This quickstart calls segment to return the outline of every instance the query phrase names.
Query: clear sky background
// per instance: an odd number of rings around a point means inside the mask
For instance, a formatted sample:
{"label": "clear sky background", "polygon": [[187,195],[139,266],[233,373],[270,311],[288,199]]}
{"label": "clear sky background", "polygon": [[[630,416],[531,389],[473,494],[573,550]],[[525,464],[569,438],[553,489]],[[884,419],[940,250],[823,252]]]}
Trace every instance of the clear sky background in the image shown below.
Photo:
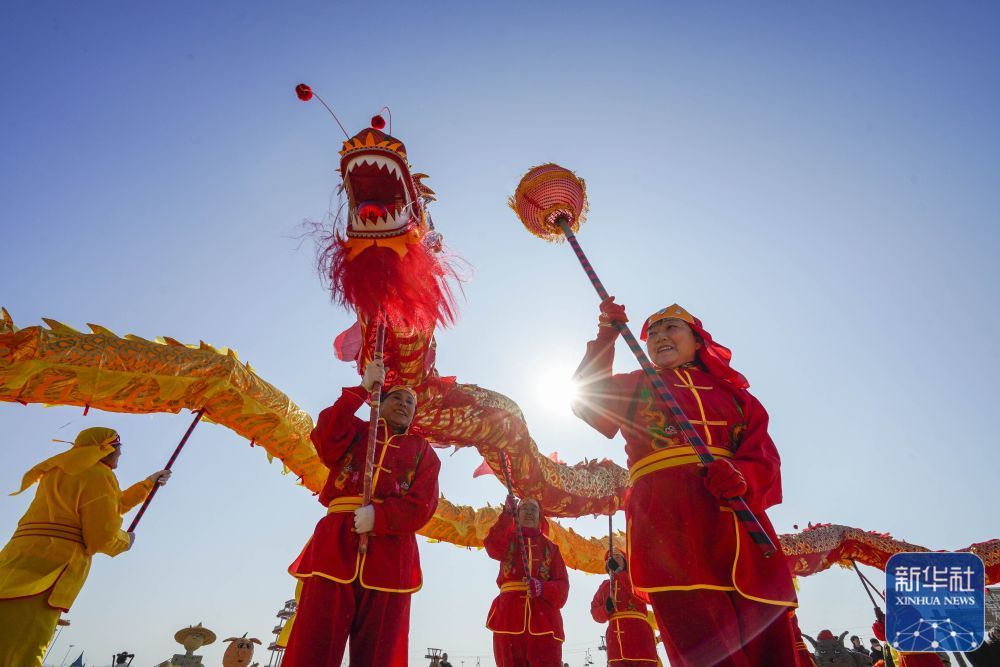
{"label": "clear sky background", "polygon": [[[314,270],[311,244],[299,240],[302,221],[323,219],[333,201],[341,133],[321,107],[296,100],[293,85],[305,80],[327,99],[352,134],[386,103],[416,171],[427,172],[440,200],[431,211],[449,246],[475,268],[459,325],[439,334],[439,370],[510,395],[521,404],[540,448],[570,462],[605,456],[624,464],[622,441],[608,441],[573,417],[564,396],[549,389],[570,374],[595,329],[597,300],[569,248],[545,244],[525,233],[505,202],[530,166],[552,160],[575,170],[588,181],[592,216],[579,236],[602,278],[636,320],[673,300],[687,306],[725,344],[771,414],[771,432],[783,457],[785,503],[770,513],[780,533],[813,520],[874,529],[936,549],[961,548],[1000,534],[996,511],[998,373],[998,212],[1000,208],[1000,9],[993,3],[701,3],[479,3],[15,2],[0,8],[0,189],[0,301],[23,327],[50,317],[78,327],[94,321],[118,332],[232,346],[266,378],[314,415],[357,379],[352,366],[335,361],[330,344],[351,318],[331,303]],[[107,665],[113,652],[129,649],[143,667],[173,655],[175,630],[201,621],[224,638],[248,632],[268,643],[275,613],[294,588],[285,571],[324,510],[260,451],[220,426],[202,425],[177,463],[175,476],[145,516],[134,550],[112,560],[100,555],[49,662],[83,649],[90,664]],[[422,664],[425,647],[444,647],[455,665],[492,665],[490,634],[483,627],[498,567],[484,553],[420,541],[425,585],[412,601],[411,664]],[[190,420],[187,415],[130,416],[0,403],[0,489],[15,489],[23,472],[85,426],[106,424],[121,429],[126,446],[119,474],[124,486],[161,467]],[[870,637],[871,606],[853,574],[837,568],[801,581],[801,623],[806,632],[847,629]],[[589,602],[601,578],[572,573],[564,658],[575,667],[596,650],[603,628],[589,618]],[[473,449],[443,456],[441,491],[454,502],[478,506],[504,498],[495,478],[470,478],[481,459]],[[0,531],[11,531],[31,498],[0,496]],[[602,534],[603,519],[567,521],[583,534]],[[221,664],[222,641],[203,650],[208,665]],[[621,344],[617,369],[635,368]]]}

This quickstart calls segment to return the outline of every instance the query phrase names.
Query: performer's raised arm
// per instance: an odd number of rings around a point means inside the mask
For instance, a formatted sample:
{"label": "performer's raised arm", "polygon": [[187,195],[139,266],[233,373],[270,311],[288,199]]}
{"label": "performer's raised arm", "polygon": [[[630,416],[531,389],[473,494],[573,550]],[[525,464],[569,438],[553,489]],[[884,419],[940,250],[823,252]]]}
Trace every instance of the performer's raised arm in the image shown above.
{"label": "performer's raised arm", "polygon": [[152,477],[136,483],[121,492],[121,497],[119,505],[118,512],[121,516],[127,513],[134,507],[142,503],[152,490],[154,486],[154,482]]}
{"label": "performer's raised arm", "polygon": [[171,471],[164,469],[152,474],[146,479],[132,485],[122,492],[122,496],[119,508],[119,513],[123,515],[130,511],[134,507],[142,503],[155,487],[165,485],[172,475]]}
{"label": "performer's raised arm", "polygon": [[341,395],[333,405],[321,411],[310,437],[323,463],[329,467],[333,466],[359,434],[363,434],[368,424],[354,415],[365,402],[369,394],[363,385],[354,387],[344,387]]}
{"label": "performer's raised arm", "polygon": [[621,387],[613,374],[615,343],[620,333],[614,324],[627,322],[624,307],[614,302],[614,296],[601,303],[597,337],[588,343],[584,357],[573,376],[577,389],[571,408],[575,414],[609,439],[615,436],[624,417]]}
{"label": "performer's raised arm", "polygon": [[509,497],[505,507],[496,522],[491,527],[484,539],[484,546],[487,553],[494,560],[503,560],[511,543],[515,526],[513,514],[516,509],[516,501]]}
{"label": "performer's raised arm", "polygon": [[343,388],[341,395],[333,405],[321,411],[310,437],[321,459],[326,466],[332,468],[336,466],[343,455],[357,439],[366,437],[368,430],[368,423],[354,415],[368,399],[375,383],[383,384],[385,377],[385,369],[382,361],[377,359],[366,365],[361,385]]}

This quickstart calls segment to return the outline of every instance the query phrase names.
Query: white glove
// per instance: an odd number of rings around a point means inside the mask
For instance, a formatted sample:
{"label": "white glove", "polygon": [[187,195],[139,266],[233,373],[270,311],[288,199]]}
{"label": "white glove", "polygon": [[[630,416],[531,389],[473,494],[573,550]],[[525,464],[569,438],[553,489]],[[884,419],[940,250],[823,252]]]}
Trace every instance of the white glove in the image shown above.
{"label": "white glove", "polygon": [[372,505],[367,505],[354,510],[354,530],[357,534],[372,532],[374,525],[374,509]]}
{"label": "white glove", "polygon": [[163,469],[149,476],[147,480],[158,486],[164,486],[172,475],[172,471]]}
{"label": "white glove", "polygon": [[365,369],[362,381],[362,385],[367,391],[371,392],[375,383],[384,384],[386,372],[382,360],[378,359],[374,359]]}

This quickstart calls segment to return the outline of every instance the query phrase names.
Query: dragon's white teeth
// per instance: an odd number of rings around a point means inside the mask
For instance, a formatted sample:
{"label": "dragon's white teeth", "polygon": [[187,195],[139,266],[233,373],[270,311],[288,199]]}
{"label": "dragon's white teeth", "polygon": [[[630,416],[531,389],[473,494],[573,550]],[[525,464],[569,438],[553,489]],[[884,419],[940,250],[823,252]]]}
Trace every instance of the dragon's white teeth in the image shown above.
{"label": "dragon's white teeth", "polygon": [[349,163],[346,170],[349,173],[357,167],[361,165],[369,165],[377,167],[383,167],[388,171],[396,176],[397,180],[402,180],[402,174],[400,166],[393,160],[385,156],[373,154],[369,154],[354,158]]}
{"label": "dragon's white teeth", "polygon": [[403,220],[403,211],[397,217],[390,213],[372,220],[368,220],[363,222],[356,216],[352,216],[352,226],[357,229],[368,231],[381,231],[394,229],[398,226],[397,219]]}

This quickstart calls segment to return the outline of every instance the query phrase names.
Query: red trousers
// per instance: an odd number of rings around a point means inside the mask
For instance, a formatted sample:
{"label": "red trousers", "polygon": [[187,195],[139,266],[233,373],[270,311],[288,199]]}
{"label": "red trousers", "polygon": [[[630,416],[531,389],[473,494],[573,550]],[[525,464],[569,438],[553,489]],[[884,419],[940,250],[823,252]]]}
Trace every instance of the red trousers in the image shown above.
{"label": "red trousers", "polygon": [[389,593],[362,588],[357,580],[350,584],[340,584],[318,576],[313,576],[304,580],[294,623],[282,663],[283,667],[340,667],[348,640],[350,641],[350,666],[355,667],[407,667],[410,601],[411,594]]}
{"label": "red trousers", "polygon": [[666,591],[649,594],[671,667],[798,667],[795,644],[795,637],[786,607],[766,604],[746,599],[735,592],[698,589],[687,591]]}
{"label": "red trousers", "polygon": [[541,635],[493,633],[494,656],[497,667],[562,667],[562,643],[550,634]]}

